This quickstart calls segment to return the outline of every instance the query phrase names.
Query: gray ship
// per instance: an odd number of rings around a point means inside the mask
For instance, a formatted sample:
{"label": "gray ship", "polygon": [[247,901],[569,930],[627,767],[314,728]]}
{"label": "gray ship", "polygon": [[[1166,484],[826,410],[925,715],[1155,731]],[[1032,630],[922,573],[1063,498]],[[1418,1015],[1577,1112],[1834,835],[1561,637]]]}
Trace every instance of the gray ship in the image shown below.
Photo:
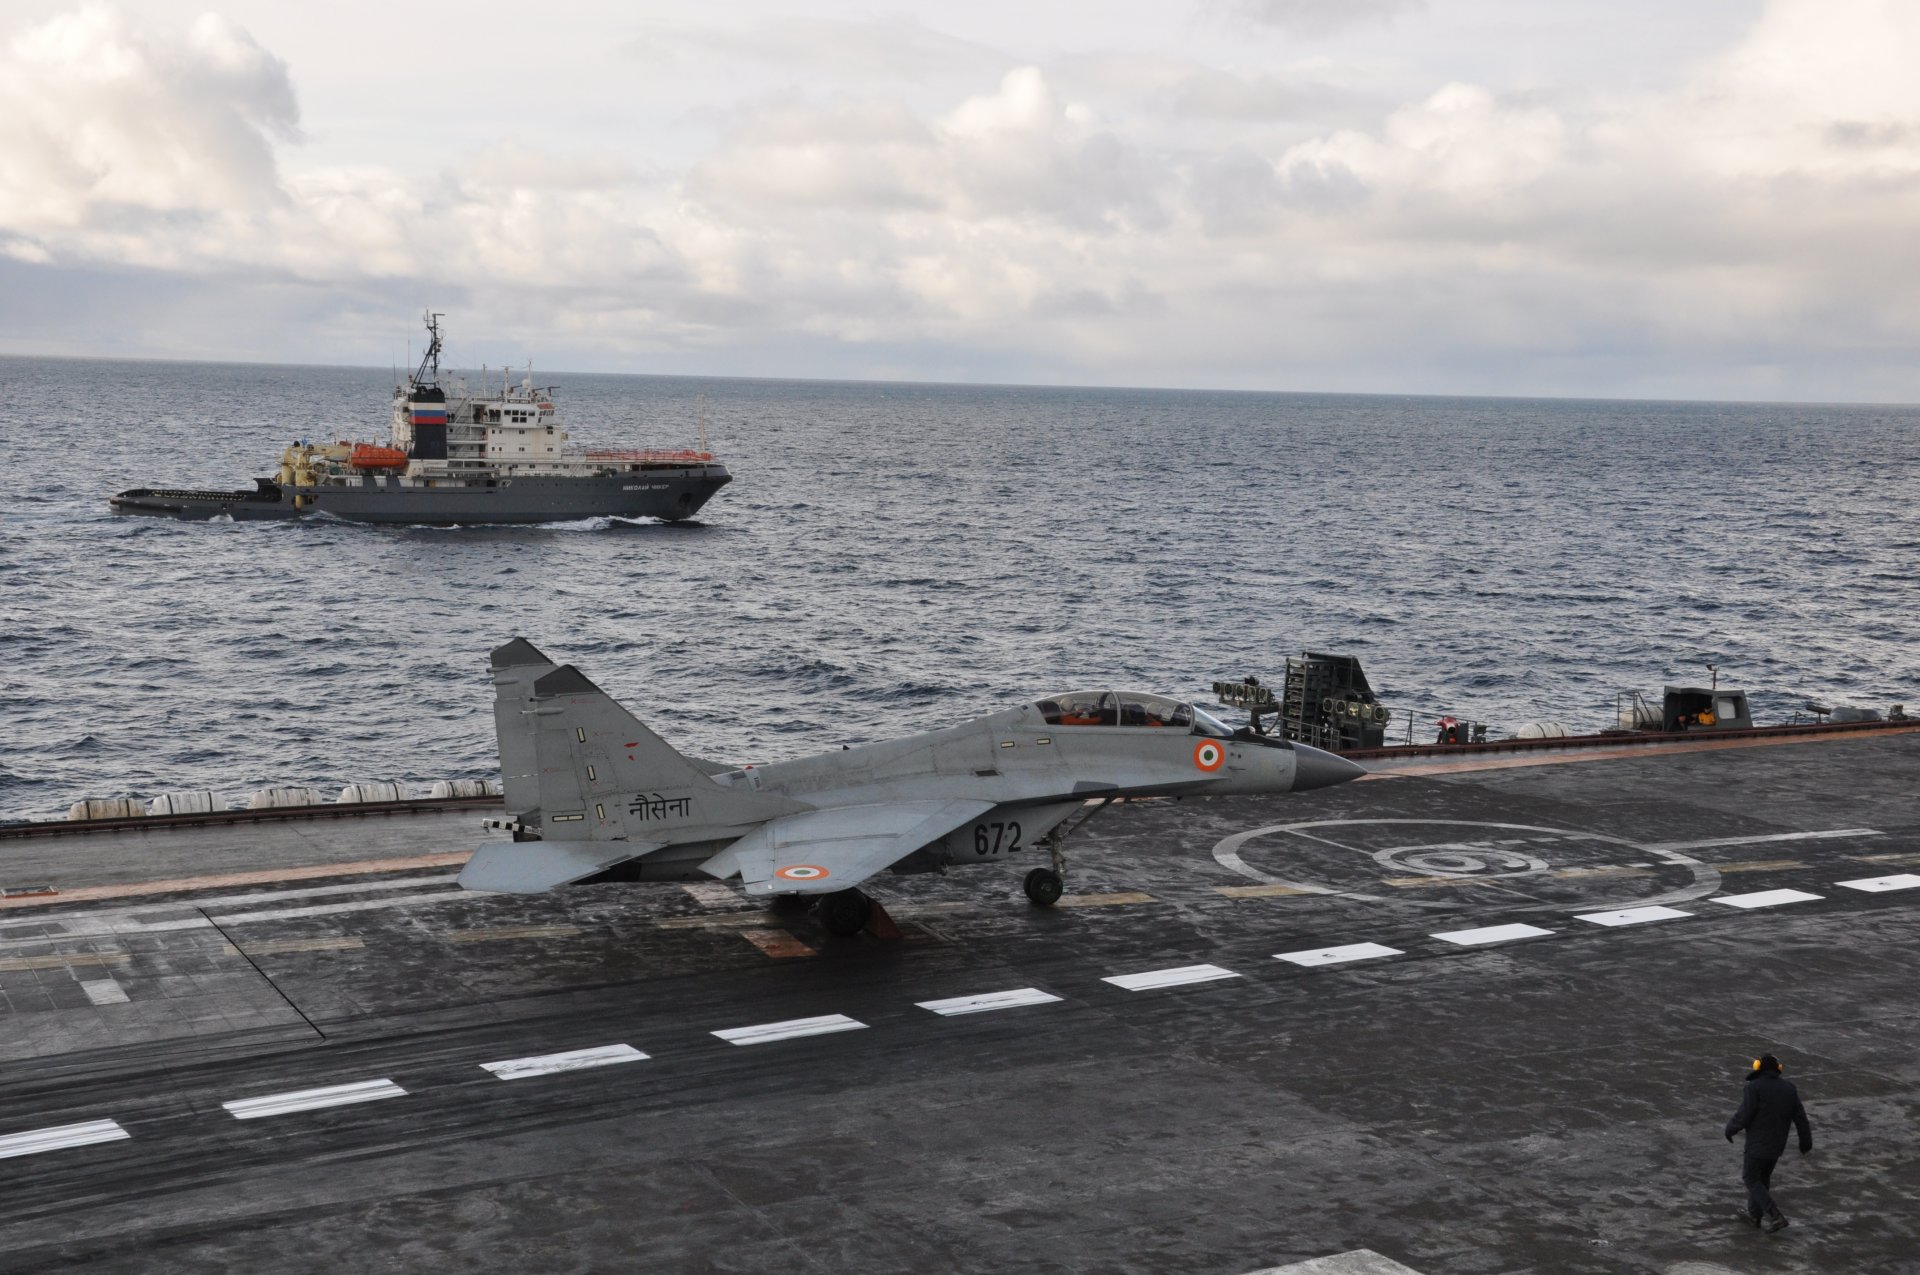
{"label": "gray ship", "polygon": [[454,377],[442,385],[439,315],[427,315],[430,342],[418,368],[395,390],[388,444],[298,442],[284,450],[275,476],[255,479],[254,490],[129,489],[109,499],[115,512],[197,519],[269,520],[324,515],[355,522],[406,524],[495,524],[540,523],[602,517],[689,519],[732,477],[706,450],[587,449],[570,446],[548,387],[535,387],[531,378],[475,391]]}

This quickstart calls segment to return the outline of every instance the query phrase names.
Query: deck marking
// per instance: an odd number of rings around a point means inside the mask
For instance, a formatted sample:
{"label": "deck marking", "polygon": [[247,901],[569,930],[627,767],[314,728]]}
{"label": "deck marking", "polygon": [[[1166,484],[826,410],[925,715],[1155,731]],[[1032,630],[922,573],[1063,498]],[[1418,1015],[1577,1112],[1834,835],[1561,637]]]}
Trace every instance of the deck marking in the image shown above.
{"label": "deck marking", "polygon": [[[1696,900],[1721,889],[1722,881],[1716,866],[1662,846],[1646,845],[1621,837],[1578,829],[1488,821],[1423,818],[1372,818],[1319,820],[1262,826],[1229,835],[1215,844],[1211,852],[1215,860],[1230,871],[1259,883],[1292,887],[1302,893],[1376,903],[1391,903],[1454,912],[1460,905],[1456,900],[1381,893],[1301,880],[1284,880],[1247,863],[1240,850],[1256,839],[1281,835],[1307,838],[1360,854],[1370,853],[1310,834],[1306,829],[1353,827],[1389,828],[1431,826],[1498,830],[1526,834],[1541,834],[1556,840],[1616,848],[1638,861],[1651,856],[1661,861],[1657,867],[1686,869],[1693,878],[1689,884],[1643,901],[1647,905],[1679,905]],[[1515,901],[1502,905],[1508,911],[1564,913],[1565,904],[1543,901],[1528,905]],[[1563,869],[1558,871],[1591,875],[1633,875],[1646,869],[1610,865],[1593,869]],[[1424,877],[1392,879],[1409,884],[1440,885],[1441,879]],[[1444,879],[1449,884],[1459,880],[1513,880],[1509,875]]]}
{"label": "deck marking", "polygon": [[718,881],[682,882],[682,889],[695,900],[710,907],[737,908],[743,899],[738,890]]}
{"label": "deck marking", "polygon": [[1130,991],[1146,990],[1243,977],[1237,973],[1212,964],[1188,965],[1125,975],[1103,977],[1102,981]]}
{"label": "deck marking", "polygon": [[263,1096],[226,1102],[221,1105],[237,1119],[253,1119],[396,1097],[406,1096],[406,1091],[387,1078]]}
{"label": "deck marking", "polygon": [[789,931],[781,929],[763,928],[746,928],[738,931],[741,937],[752,943],[767,956],[780,959],[803,958],[817,955],[816,950]]}
{"label": "deck marking", "polygon": [[19,957],[0,958],[0,971],[20,971],[52,969],[67,967],[100,967],[126,964],[132,958],[126,952],[72,952]]}
{"label": "deck marking", "polygon": [[1888,854],[1847,856],[1850,860],[1858,862],[1896,864],[1901,865],[1920,864],[1920,853],[1906,852]]}
{"label": "deck marking", "polygon": [[1551,870],[1547,875],[1557,879],[1576,880],[1600,877],[1609,877],[1642,875],[1654,869],[1656,865],[1641,863],[1569,868]]}
{"label": "deck marking", "polygon": [[1055,907],[1094,907],[1137,904],[1159,902],[1153,896],[1140,892],[1116,892],[1091,894],[1065,894],[1055,903]]}
{"label": "deck marking", "polygon": [[1732,863],[1716,863],[1716,868],[1723,873],[1761,872],[1784,871],[1802,868],[1807,865],[1802,861],[1796,860],[1764,860]]}
{"label": "deck marking", "polygon": [[357,936],[336,937],[307,939],[262,940],[247,943],[243,946],[223,944],[224,955],[237,955],[258,956],[327,951],[364,950],[364,940]]}
{"label": "deck marking", "polygon": [[736,1045],[752,1045],[802,1037],[864,1029],[868,1025],[844,1015],[835,1014],[715,1031],[709,1033]]}
{"label": "deck marking", "polygon": [[1647,846],[1649,850],[1682,851],[1794,841],[1823,840],[1884,835],[1881,831],[1865,828],[1840,829],[1711,839],[1694,841],[1654,843]]}
{"label": "deck marking", "polygon": [[1278,954],[1273,958],[1303,966],[1317,966],[1405,954],[1401,950],[1374,943],[1356,944]]}
{"label": "deck marking", "polygon": [[1022,988],[1006,991],[922,1002],[917,1002],[916,1006],[943,1016],[956,1016],[1061,1001],[1060,997],[1036,988]]}
{"label": "deck marking", "polygon": [[84,981],[80,985],[93,1005],[99,1006],[129,1003],[129,998],[126,989],[110,978]]}
{"label": "deck marking", "polygon": [[1916,888],[1920,888],[1920,875],[1912,874],[1901,874],[1892,876],[1837,882],[1837,886],[1867,892],[1882,892]]}
{"label": "deck marking", "polygon": [[1302,896],[1311,893],[1296,886],[1275,883],[1271,884],[1240,886],[1220,886],[1214,887],[1218,893],[1227,898],[1265,898]]}
{"label": "deck marking", "polygon": [[1820,900],[1823,896],[1790,888],[1744,894],[1715,896],[1710,902],[1740,908],[1764,908],[1799,902]]}
{"label": "deck marking", "polygon": [[119,885],[75,888],[53,896],[0,899],[0,909],[39,907],[90,900],[141,897],[146,895],[189,892],[223,887],[404,871],[430,867],[462,866],[472,854],[471,850],[428,855],[159,880]]}
{"label": "deck marking", "polygon": [[212,920],[222,925],[230,925],[333,915],[467,900],[493,893],[455,889],[409,896],[399,896],[361,901],[213,916]]}
{"label": "deck marking", "polygon": [[485,942],[548,938],[565,938],[577,936],[582,932],[579,926],[561,924],[446,931],[441,937],[451,942],[460,943]]}
{"label": "deck marking", "polygon": [[[207,924],[199,909],[220,912],[243,905],[284,902],[288,900],[355,894],[374,894],[407,888],[453,886],[457,879],[452,873],[438,875],[279,891],[220,896],[190,900],[153,902],[120,908],[66,911],[26,916],[0,917],[0,933],[12,928],[58,924],[65,936],[98,935],[204,928]],[[171,914],[179,919],[141,921],[142,917],[165,916]],[[31,940],[9,939],[1,941],[12,945]]]}
{"label": "deck marking", "polygon": [[1576,914],[1575,919],[1602,926],[1614,927],[1634,925],[1693,916],[1690,912],[1662,906],[1644,906],[1594,913]]}
{"label": "deck marking", "polygon": [[1498,943],[1527,938],[1552,935],[1555,931],[1519,923],[1437,933],[1430,937],[1462,946],[1471,946]]}
{"label": "deck marking", "polygon": [[115,1121],[107,1119],[34,1130],[0,1137],[0,1159],[130,1138],[130,1134]]}
{"label": "deck marking", "polygon": [[704,929],[737,930],[752,922],[767,920],[772,914],[763,909],[741,909],[733,912],[663,919],[654,923],[655,928],[665,930],[688,929]]}
{"label": "deck marking", "polygon": [[650,1056],[626,1044],[617,1044],[562,1052],[553,1054],[492,1062],[480,1064],[481,1068],[492,1073],[500,1080],[507,1081],[643,1060]]}
{"label": "deck marking", "polygon": [[1361,1249],[1252,1272],[1248,1275],[1422,1275],[1414,1269],[1369,1249]]}

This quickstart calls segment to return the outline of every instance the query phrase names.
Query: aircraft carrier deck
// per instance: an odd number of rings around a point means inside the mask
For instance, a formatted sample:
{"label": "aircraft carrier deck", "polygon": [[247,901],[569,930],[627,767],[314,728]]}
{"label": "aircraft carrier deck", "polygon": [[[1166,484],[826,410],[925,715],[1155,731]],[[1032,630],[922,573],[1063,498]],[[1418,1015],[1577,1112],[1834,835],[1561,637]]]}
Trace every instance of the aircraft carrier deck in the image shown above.
{"label": "aircraft carrier deck", "polygon": [[[875,882],[901,937],[829,940],[804,913],[761,911],[722,885],[601,886],[541,897],[461,895],[452,874],[479,837],[475,811],[0,840],[0,888],[50,884],[57,895],[0,897],[0,1270],[166,1271],[1253,1272],[1910,1272],[1920,1268],[1920,1006],[1913,963],[1920,952],[1920,735],[1907,728],[1821,740],[1552,758],[1415,762],[1377,779],[1289,798],[1139,803],[1106,811],[1070,844],[1069,898],[1044,911],[1019,896],[1019,866]],[[1809,1104],[1816,1150],[1784,1159],[1774,1185],[1793,1227],[1770,1236],[1737,1223],[1739,1151],[1721,1139],[1751,1056],[1778,1053]]]}

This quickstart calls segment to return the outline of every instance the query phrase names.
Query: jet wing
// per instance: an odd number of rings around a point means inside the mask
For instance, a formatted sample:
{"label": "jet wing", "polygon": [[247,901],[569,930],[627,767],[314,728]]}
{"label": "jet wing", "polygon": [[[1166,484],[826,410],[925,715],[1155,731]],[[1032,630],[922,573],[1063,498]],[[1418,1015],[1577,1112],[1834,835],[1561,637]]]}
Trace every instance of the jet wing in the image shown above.
{"label": "jet wing", "polygon": [[533,841],[529,842],[490,842],[480,845],[458,876],[458,884],[464,889],[535,894],[584,878],[660,848],[663,843],[622,841]]}
{"label": "jet wing", "polygon": [[825,894],[851,887],[992,808],[995,802],[971,799],[891,802],[826,808],[777,817],[755,828],[700,866],[711,875],[723,878],[738,873],[746,895],[781,893]]}

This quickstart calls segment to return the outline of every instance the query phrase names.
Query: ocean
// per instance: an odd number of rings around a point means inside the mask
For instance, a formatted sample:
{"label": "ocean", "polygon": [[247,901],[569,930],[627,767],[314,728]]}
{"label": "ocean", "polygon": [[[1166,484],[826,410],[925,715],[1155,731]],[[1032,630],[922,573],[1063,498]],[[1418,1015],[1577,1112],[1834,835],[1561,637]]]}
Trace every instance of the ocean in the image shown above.
{"label": "ocean", "polygon": [[1358,655],[1381,698],[1395,709],[1491,722],[1496,736],[1538,719],[1590,730],[1612,725],[1617,692],[1719,681],[1749,691],[1757,720],[1781,722],[1808,702],[1920,706],[1919,408],[1391,397],[544,374],[577,444],[685,447],[705,428],[736,480],[687,525],[595,520],[535,527],[373,528],[334,522],[188,523],[111,514],[107,496],[131,486],[249,487],[293,437],[385,439],[391,372],[369,369],[0,358],[0,818],[57,818],[74,799],[211,788],[235,799],[254,788],[494,775],[487,650],[518,634],[580,668],[678,747],[716,760],[765,761],[936,728],[1059,689],[1113,684],[1208,702],[1214,679],[1280,675],[1286,657],[1305,649]]}

